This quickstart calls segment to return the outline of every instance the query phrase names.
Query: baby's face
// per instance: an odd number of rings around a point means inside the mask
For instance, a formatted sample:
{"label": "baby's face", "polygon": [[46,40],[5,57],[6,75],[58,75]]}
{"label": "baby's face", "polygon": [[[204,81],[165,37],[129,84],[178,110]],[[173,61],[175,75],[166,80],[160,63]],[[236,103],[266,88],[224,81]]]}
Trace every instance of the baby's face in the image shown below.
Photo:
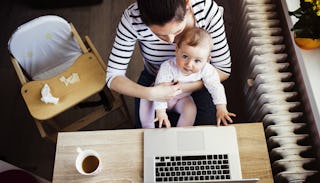
{"label": "baby's face", "polygon": [[199,72],[204,66],[208,60],[209,58],[209,50],[208,46],[201,44],[195,47],[190,46],[183,43],[182,43],[180,47],[176,49],[176,61],[177,65],[181,72],[185,75],[190,75],[190,74]]}

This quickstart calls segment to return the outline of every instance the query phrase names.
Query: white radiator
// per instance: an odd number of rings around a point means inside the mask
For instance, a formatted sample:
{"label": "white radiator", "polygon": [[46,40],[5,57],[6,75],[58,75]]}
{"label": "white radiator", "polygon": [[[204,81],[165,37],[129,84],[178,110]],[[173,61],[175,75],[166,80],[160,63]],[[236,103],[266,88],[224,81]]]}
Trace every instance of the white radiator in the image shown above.
{"label": "white radiator", "polygon": [[262,121],[264,124],[271,163],[275,182],[287,182],[294,183],[311,182],[313,180],[309,178],[319,174],[315,152],[316,151],[311,142],[306,119],[304,113],[304,105],[300,99],[300,94],[297,89],[297,82],[292,71],[292,63],[288,54],[288,48],[285,42],[284,31],[281,25],[281,19],[279,14],[277,1],[267,0],[238,0],[233,1],[235,9],[234,16],[238,18],[232,41],[233,62],[240,62],[241,66],[240,70],[241,76],[243,95],[245,96],[246,108],[249,121]]}

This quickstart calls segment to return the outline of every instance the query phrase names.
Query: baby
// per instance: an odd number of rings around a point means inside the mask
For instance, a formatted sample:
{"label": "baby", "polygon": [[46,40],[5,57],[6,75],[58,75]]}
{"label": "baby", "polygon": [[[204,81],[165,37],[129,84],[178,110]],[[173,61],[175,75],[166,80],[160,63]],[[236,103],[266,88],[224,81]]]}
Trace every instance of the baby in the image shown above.
{"label": "baby", "polygon": [[[210,35],[204,30],[196,27],[187,30],[176,43],[176,58],[162,63],[156,78],[155,85],[162,83],[177,82],[192,82],[202,80],[204,85],[211,95],[216,108],[216,113],[217,125],[219,126],[221,122],[226,125],[234,121],[230,118],[237,116],[233,113],[228,112],[226,104],[227,104],[225,92],[223,85],[220,83],[220,79],[216,69],[209,63],[211,58],[210,53],[213,44]],[[158,120],[160,128],[164,124],[167,128],[172,126],[171,125],[166,112],[173,110],[181,115],[180,116],[176,126],[192,126],[194,123],[196,115],[196,106],[192,98],[189,93],[183,93],[166,102],[155,101],[153,106],[150,101],[141,98],[140,107],[140,116],[143,129],[144,128],[154,128],[154,122]],[[156,111],[156,117],[154,120],[154,111]]]}

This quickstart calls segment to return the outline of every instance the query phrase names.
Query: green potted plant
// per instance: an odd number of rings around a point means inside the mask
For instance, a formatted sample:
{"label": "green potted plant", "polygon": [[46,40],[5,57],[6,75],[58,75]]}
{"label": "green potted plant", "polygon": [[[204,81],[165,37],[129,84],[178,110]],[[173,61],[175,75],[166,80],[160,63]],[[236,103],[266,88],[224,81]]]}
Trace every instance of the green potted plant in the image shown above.
{"label": "green potted plant", "polygon": [[293,11],[289,11],[289,15],[291,16],[295,16],[298,20],[294,25],[292,29],[290,30],[294,31],[295,41],[297,45],[304,49],[312,49],[320,46],[320,0],[300,0],[300,6],[297,10]]}

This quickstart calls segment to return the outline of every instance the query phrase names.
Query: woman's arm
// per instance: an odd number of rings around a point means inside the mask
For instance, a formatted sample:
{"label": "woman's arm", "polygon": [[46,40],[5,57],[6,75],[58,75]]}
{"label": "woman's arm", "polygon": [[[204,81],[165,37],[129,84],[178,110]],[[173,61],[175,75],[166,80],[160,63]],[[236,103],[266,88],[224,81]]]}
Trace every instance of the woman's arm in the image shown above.
{"label": "woman's arm", "polygon": [[181,87],[182,93],[191,93],[195,91],[200,90],[203,86],[203,82],[200,80],[198,81],[186,83],[181,83]]}
{"label": "woman's arm", "polygon": [[152,87],[145,87],[136,83],[124,76],[116,76],[112,81],[110,85],[110,88],[122,94],[127,95],[133,97],[142,98],[155,101],[165,101],[169,100],[175,96],[181,94],[182,92],[180,83],[175,84],[171,83],[165,83]]}
{"label": "woman's arm", "polygon": [[[188,83],[181,83],[181,89],[183,93],[191,93],[195,91],[200,90],[204,85],[203,86],[203,81],[201,80],[197,81]],[[226,73],[221,71],[218,69],[216,69],[220,78],[220,80],[221,82],[229,78],[229,74]]]}
{"label": "woman's arm", "polygon": [[216,69],[220,78],[220,82],[222,82],[229,78],[230,74],[224,72],[218,69]]}

